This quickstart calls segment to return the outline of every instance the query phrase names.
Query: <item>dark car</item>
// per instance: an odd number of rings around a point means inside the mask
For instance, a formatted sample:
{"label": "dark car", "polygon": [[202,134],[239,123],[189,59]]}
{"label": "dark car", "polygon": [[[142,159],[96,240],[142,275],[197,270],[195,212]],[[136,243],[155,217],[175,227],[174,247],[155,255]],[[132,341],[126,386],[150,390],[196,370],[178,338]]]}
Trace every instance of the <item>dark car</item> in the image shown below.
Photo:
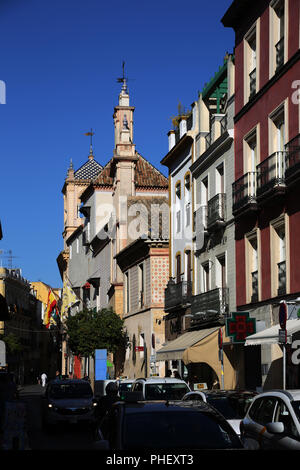
{"label": "dark car", "polygon": [[102,420],[99,424],[98,435],[98,441],[94,448],[104,449],[125,450],[141,449],[145,450],[156,449],[237,449],[243,448],[239,438],[232,428],[220,414],[206,403],[202,403],[175,401],[171,402],[166,401],[158,402],[140,401],[134,403],[118,402],[113,405],[111,410]]}
{"label": "dark car", "polygon": [[228,390],[203,390],[201,391],[195,391],[187,393],[183,398],[184,401],[188,400],[202,401],[206,402],[218,410],[235,430],[237,434],[240,434],[240,422],[245,417],[247,410],[255,396],[256,396],[258,392],[245,390],[246,391]]}
{"label": "dark car", "polygon": [[47,386],[43,400],[43,424],[47,427],[60,423],[73,423],[86,422],[90,423],[95,421],[95,410],[97,403],[94,398],[93,391],[88,381],[77,379],[65,379],[61,380],[57,379],[50,382]]}

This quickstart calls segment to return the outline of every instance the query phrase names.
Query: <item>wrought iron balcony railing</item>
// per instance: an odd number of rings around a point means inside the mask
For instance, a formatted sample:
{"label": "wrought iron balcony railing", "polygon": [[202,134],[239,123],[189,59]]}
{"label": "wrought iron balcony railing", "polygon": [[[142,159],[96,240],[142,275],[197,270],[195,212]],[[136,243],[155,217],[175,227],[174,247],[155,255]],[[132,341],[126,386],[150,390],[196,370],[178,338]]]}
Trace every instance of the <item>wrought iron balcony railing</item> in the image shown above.
{"label": "wrought iron balcony railing", "polygon": [[258,165],[257,166],[257,196],[259,196],[275,187],[280,186],[285,186],[285,151],[277,151],[270,156]]}
{"label": "wrought iron balcony railing", "polygon": [[233,207],[233,212],[235,213],[239,210],[244,208],[250,204],[256,205],[256,172],[248,172],[240,178],[234,182],[232,187]]}
{"label": "wrought iron balcony railing", "polygon": [[192,324],[205,322],[216,321],[225,316],[228,312],[229,296],[229,292],[228,288],[217,288],[191,297],[191,306]]}
{"label": "wrought iron balcony railing", "polygon": [[173,278],[169,280],[169,281],[167,286],[165,290],[165,311],[173,309],[177,307],[183,307],[189,304],[192,294],[192,281],[180,281],[177,284]]}
{"label": "wrought iron balcony railing", "polygon": [[295,178],[300,171],[300,134],[295,137],[285,145],[285,159],[286,171],[285,173],[286,179]]}
{"label": "wrought iron balcony railing", "polygon": [[219,228],[225,224],[226,216],[226,193],[219,193],[212,198],[208,201],[207,224],[208,230],[216,228]]}
{"label": "wrought iron balcony railing", "polygon": [[254,94],[255,96],[256,90],[256,69],[257,68],[253,69],[249,75],[249,95],[250,99]]}
{"label": "wrought iron balcony railing", "polygon": [[277,263],[278,271],[278,295],[282,295],[286,294],[286,262],[284,261]]}
{"label": "wrought iron balcony railing", "polygon": [[282,37],[277,43],[275,46],[276,52],[276,70],[282,66],[284,62],[284,37]]}

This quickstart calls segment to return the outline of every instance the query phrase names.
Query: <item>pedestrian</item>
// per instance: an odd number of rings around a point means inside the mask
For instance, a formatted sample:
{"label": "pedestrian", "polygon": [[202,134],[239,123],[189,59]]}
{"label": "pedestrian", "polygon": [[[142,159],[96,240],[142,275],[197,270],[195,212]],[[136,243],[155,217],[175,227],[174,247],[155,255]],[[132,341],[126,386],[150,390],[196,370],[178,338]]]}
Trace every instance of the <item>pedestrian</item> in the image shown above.
{"label": "pedestrian", "polygon": [[172,372],[169,368],[166,373],[165,377],[171,377],[172,376]]}
{"label": "pedestrian", "polygon": [[117,382],[109,382],[106,386],[105,390],[106,394],[100,398],[98,402],[97,413],[96,417],[97,417],[96,425],[94,433],[96,437],[99,427],[105,438],[109,440],[112,432],[113,421],[110,415],[112,408],[114,403],[120,400],[120,397],[118,393],[119,388]]}
{"label": "pedestrian", "polygon": [[177,370],[174,372],[174,378],[182,380],[182,378]]}
{"label": "pedestrian", "polygon": [[61,379],[62,377],[60,373],[61,372],[57,370],[56,373],[55,379]]}
{"label": "pedestrian", "polygon": [[110,382],[106,385],[105,392],[106,390],[106,395],[102,396],[99,400],[99,405],[98,409],[99,413],[99,418],[102,419],[107,412],[112,408],[113,403],[114,403],[120,400],[120,397],[118,393],[119,388],[117,382]]}
{"label": "pedestrian", "polygon": [[42,383],[42,387],[45,387],[46,386],[47,376],[45,372],[43,374],[42,372],[41,379]]}
{"label": "pedestrian", "polygon": [[212,385],[212,389],[220,389],[220,387],[219,380],[216,378],[213,383]]}

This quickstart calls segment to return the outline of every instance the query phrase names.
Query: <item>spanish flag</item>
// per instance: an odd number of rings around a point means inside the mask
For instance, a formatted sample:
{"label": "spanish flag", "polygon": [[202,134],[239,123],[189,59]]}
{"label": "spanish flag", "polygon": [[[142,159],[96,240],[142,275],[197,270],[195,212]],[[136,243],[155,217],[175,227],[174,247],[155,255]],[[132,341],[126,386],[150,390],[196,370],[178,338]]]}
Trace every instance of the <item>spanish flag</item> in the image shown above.
{"label": "spanish flag", "polygon": [[47,306],[45,311],[43,324],[48,328],[53,321],[54,320],[52,319],[56,317],[57,307],[57,300],[52,290],[53,289],[49,289],[48,296]]}

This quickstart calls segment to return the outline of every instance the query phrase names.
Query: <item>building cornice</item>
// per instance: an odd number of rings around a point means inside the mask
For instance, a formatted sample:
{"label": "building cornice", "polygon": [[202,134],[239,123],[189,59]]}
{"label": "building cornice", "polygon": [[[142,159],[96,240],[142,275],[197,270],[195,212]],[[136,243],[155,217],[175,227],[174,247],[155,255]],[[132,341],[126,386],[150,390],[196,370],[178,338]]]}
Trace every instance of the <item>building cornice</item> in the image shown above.
{"label": "building cornice", "polygon": [[187,147],[193,143],[194,139],[191,135],[187,134],[185,134],[177,143],[167,154],[161,161],[161,165],[162,164],[168,167],[169,167],[170,161],[176,158],[181,155],[182,151],[187,148]]}

